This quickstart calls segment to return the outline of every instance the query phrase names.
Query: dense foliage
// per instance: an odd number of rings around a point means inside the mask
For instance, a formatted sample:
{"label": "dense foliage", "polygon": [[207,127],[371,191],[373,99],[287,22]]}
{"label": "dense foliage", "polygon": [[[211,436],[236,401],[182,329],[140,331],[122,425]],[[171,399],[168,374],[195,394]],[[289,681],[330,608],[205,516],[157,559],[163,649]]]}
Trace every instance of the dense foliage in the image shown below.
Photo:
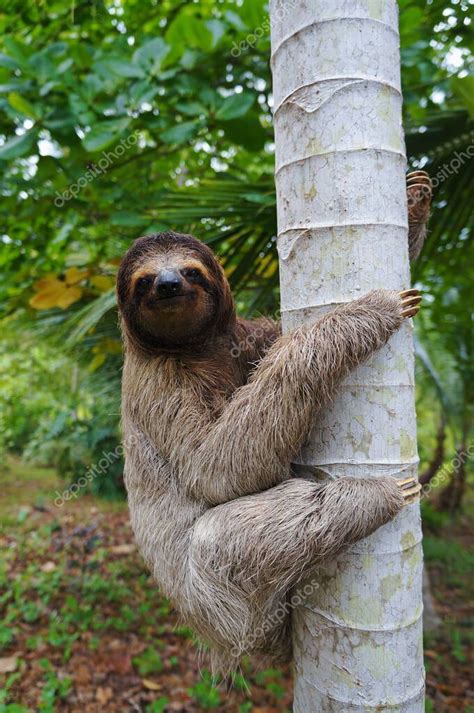
{"label": "dense foliage", "polygon": [[[2,235],[0,292],[7,340],[2,356],[2,381],[19,375],[20,388],[6,390],[3,445],[60,464],[62,472],[74,480],[117,442],[120,347],[112,286],[118,261],[131,240],[139,234],[170,227],[192,232],[218,248],[244,312],[275,310],[278,302],[278,269],[274,237],[276,228],[269,59],[269,29],[265,0],[179,2],[175,0],[58,0],[51,2],[7,0],[0,11],[0,173]],[[472,210],[468,188],[474,172],[474,78],[468,75],[474,29],[469,16],[472,3],[465,0],[400,1],[407,146],[412,166],[425,166],[435,178],[436,193],[431,235],[415,276],[431,295],[419,333],[422,366],[420,412],[428,417],[420,452],[430,460],[438,410],[449,414],[450,439],[467,443],[472,420],[472,339],[468,308],[472,292]],[[117,464],[114,478],[94,480],[97,489],[110,490],[120,479]]]}

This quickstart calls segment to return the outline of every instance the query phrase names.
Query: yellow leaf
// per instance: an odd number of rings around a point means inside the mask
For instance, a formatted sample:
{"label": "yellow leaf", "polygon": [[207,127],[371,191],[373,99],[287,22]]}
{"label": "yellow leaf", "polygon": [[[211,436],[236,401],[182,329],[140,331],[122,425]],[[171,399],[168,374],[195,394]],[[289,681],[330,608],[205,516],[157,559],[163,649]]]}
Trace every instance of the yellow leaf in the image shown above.
{"label": "yellow leaf", "polygon": [[98,353],[100,354],[96,354],[90,363],[88,369],[92,372],[96,370],[104,363],[106,359],[106,355],[103,353]]}
{"label": "yellow leaf", "polygon": [[90,409],[89,409],[83,405],[79,404],[76,411],[78,420],[83,421],[90,420],[92,416]]}
{"label": "yellow leaf", "polygon": [[72,267],[67,269],[65,273],[65,280],[67,285],[73,285],[79,282],[83,279],[89,274],[89,270],[81,270],[76,267]]}
{"label": "yellow leaf", "polygon": [[275,274],[278,269],[278,262],[275,260],[269,263],[271,264],[266,268],[262,274],[263,278],[270,278]]}
{"label": "yellow leaf", "polygon": [[51,274],[46,276],[34,283],[33,287],[37,292],[41,292],[47,289],[51,285],[60,281],[58,279],[55,275]]}
{"label": "yellow leaf", "polygon": [[30,306],[36,309],[49,309],[53,307],[58,307],[65,309],[82,297],[82,290],[77,287],[68,287],[64,281],[53,278],[46,278],[41,281],[42,285],[42,289],[34,296],[29,301]]}
{"label": "yellow leaf", "polygon": [[65,286],[65,288],[61,294],[59,294],[55,305],[63,309],[68,308],[72,304],[80,299],[82,295],[82,289],[77,287],[69,287]]}
{"label": "yellow leaf", "polygon": [[162,689],[162,685],[148,679],[142,679],[142,683],[144,687],[150,690],[157,691]]}
{"label": "yellow leaf", "polygon": [[125,544],[116,545],[109,548],[109,552],[113,554],[122,555],[128,555],[133,553],[137,550],[135,544],[127,544],[123,543]]}
{"label": "yellow leaf", "polygon": [[105,292],[113,288],[115,283],[115,279],[111,276],[101,275],[97,275],[90,278],[90,283],[100,291]]}
{"label": "yellow leaf", "polygon": [[57,306],[58,300],[63,292],[68,289],[65,283],[55,278],[46,278],[40,282],[42,282],[42,289],[34,296],[29,301],[30,306],[36,309],[49,309],[55,306]]}

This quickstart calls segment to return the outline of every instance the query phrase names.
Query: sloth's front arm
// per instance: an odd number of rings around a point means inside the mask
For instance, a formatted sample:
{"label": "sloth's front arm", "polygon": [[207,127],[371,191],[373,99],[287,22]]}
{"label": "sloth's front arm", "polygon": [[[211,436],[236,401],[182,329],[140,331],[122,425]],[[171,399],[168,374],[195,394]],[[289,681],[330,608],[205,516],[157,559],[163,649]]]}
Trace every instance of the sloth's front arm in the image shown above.
{"label": "sloth's front arm", "polygon": [[168,456],[173,470],[189,495],[214,505],[267,489],[288,478],[291,459],[297,452],[308,433],[316,411],[328,404],[342,379],[384,344],[400,326],[404,318],[415,315],[421,298],[415,289],[400,294],[383,290],[376,290],[361,298],[334,310],[309,327],[300,328],[276,341],[254,371],[248,384],[238,388],[216,421],[204,423],[194,414],[191,426],[199,438],[191,449],[183,447],[179,432],[169,434],[173,446]]}

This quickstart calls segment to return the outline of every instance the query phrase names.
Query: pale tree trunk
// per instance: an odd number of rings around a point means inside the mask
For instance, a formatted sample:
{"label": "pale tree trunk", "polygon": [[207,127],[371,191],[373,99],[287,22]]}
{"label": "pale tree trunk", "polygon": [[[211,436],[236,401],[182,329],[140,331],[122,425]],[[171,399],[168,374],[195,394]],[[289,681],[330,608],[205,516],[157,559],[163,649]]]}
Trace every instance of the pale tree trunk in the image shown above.
{"label": "pale tree trunk", "polygon": [[[401,121],[401,106],[398,13],[395,0],[272,0],[271,5],[276,151],[276,172],[283,325],[285,330],[316,319],[323,312],[375,288],[403,289],[410,286],[405,185],[406,158]],[[361,542],[319,574],[319,587],[294,613],[295,713],[313,713],[361,711],[423,712],[424,680],[422,653],[422,559],[419,505],[406,507],[396,520]],[[408,321],[381,352],[347,379],[332,407],[319,418],[298,462],[299,473],[328,478],[353,475],[371,477],[388,474],[399,477],[417,474],[416,428],[414,402],[412,326]]]}

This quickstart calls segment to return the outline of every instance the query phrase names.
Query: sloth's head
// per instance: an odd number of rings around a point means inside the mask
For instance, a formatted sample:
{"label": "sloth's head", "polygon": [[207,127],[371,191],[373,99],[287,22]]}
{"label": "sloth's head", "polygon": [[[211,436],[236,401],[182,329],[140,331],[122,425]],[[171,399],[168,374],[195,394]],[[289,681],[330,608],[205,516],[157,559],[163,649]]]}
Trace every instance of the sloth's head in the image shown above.
{"label": "sloth's head", "polygon": [[146,351],[152,353],[161,349],[175,351],[204,345],[216,335],[226,333],[234,322],[234,304],[228,283],[221,266],[210,249],[192,236],[171,232],[165,232],[142,237],[135,241],[124,257],[120,266],[117,279],[118,303],[125,331],[134,344]]}

